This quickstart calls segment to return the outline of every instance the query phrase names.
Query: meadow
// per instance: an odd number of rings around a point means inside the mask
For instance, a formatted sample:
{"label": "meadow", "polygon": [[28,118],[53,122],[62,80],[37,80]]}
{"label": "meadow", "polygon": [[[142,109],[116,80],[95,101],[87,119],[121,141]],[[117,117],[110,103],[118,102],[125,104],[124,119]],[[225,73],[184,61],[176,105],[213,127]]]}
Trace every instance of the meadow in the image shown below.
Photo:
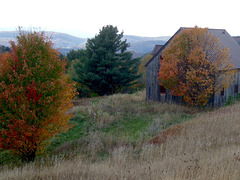
{"label": "meadow", "polygon": [[141,179],[145,180],[148,179],[219,179],[240,179],[240,105],[239,103],[216,109],[200,109],[174,104],[164,104],[145,100],[145,92],[141,91],[133,94],[117,94],[109,96],[91,98],[87,99],[73,100],[74,108],[68,112],[74,114],[70,121],[74,126],[68,131],[51,140],[51,144],[43,155],[38,155],[35,161],[31,163],[23,163],[17,158],[12,156],[7,152],[0,152],[0,175],[1,179]]}

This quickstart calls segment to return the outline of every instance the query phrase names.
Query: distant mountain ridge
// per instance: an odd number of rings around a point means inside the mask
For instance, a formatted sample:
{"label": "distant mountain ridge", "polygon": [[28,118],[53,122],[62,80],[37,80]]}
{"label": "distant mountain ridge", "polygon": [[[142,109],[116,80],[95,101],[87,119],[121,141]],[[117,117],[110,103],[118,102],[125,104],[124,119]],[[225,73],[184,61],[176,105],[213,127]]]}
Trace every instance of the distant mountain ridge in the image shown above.
{"label": "distant mountain ridge", "polygon": [[135,55],[136,53],[141,54],[143,54],[141,55],[151,52],[156,44],[161,45],[165,44],[168,39],[170,38],[169,36],[155,37],[145,37],[130,35],[126,35],[122,38],[127,40],[130,44],[131,45],[128,50],[133,51]]}
{"label": "distant mountain ridge", "polygon": [[[133,57],[140,57],[152,51],[155,45],[162,45],[166,43],[166,42],[170,37],[171,36],[151,37],[146,37],[130,35],[124,35],[123,39],[127,39],[127,42],[131,45],[128,49],[128,50],[133,52]],[[77,49],[84,48],[87,41],[87,38],[82,38],[74,36],[64,33],[48,31],[47,30],[46,35],[52,38],[52,42],[54,43],[54,48],[58,48],[65,56],[70,50],[74,49]],[[0,31],[0,46],[2,45],[8,47],[10,46],[9,41],[14,41],[18,33],[18,31]],[[238,43],[240,46],[240,36],[236,36],[234,37],[233,37]]]}
{"label": "distant mountain ridge", "polygon": [[[87,39],[85,38],[81,38],[73,36],[68,34],[56,32],[47,31],[46,34],[48,36],[52,38],[52,42],[54,43],[56,49],[57,48],[64,48],[68,49],[76,48],[80,48],[84,47],[85,43]],[[14,41],[16,36],[18,35],[18,31],[0,31],[0,45],[9,46],[10,46],[9,41]]]}
{"label": "distant mountain ridge", "polygon": [[[163,45],[170,37],[166,36],[158,37],[145,37],[130,35],[126,35],[122,38],[127,40],[127,42],[131,45],[128,50],[133,52],[135,57],[138,57],[143,55],[152,51],[152,50],[156,44]],[[54,44],[54,48],[59,48],[62,53],[65,54],[71,50],[72,49],[77,49],[84,48],[87,41],[87,38],[81,38],[64,33],[47,31],[48,32],[45,32],[47,36],[51,37]],[[10,46],[9,41],[14,41],[18,33],[18,31],[0,31],[0,45],[3,45],[8,47]]]}

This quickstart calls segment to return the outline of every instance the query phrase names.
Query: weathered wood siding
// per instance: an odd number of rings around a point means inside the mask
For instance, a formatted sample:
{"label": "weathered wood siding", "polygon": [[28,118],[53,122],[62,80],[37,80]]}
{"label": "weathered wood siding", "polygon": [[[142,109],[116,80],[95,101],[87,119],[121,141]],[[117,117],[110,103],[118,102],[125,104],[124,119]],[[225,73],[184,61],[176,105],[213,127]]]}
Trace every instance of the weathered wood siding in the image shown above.
{"label": "weathered wood siding", "polygon": [[148,65],[146,71],[147,75],[146,84],[146,99],[149,100],[164,102],[170,102],[172,101],[178,103],[182,103],[182,98],[170,95],[170,90],[167,89],[165,94],[161,94],[160,91],[160,86],[157,78],[160,66],[160,56],[162,55],[161,53],[153,59]]}
{"label": "weathered wood siding", "polygon": [[[236,97],[239,92],[240,94],[240,70],[238,69],[237,69],[235,74],[234,76],[234,80],[232,84],[231,83],[230,87],[224,90],[224,95],[221,95],[221,93],[215,94],[214,97],[214,105],[215,107],[222,106],[223,106],[226,101],[231,95],[234,99]],[[237,93],[235,89],[237,85],[238,87],[238,91]]]}
{"label": "weathered wood siding", "polygon": [[160,55],[162,54],[158,54],[148,65],[146,71],[146,99],[149,100],[160,101],[160,92],[159,94],[160,88],[157,77],[158,75],[157,76],[160,66]]}
{"label": "weathered wood siding", "polygon": [[160,88],[159,83],[157,78],[160,66],[160,56],[162,55],[162,51],[168,47],[169,46],[169,42],[173,39],[176,34],[177,34],[184,29],[182,28],[180,28],[163,46],[154,56],[154,59],[151,59],[149,63],[147,64],[146,75],[146,99],[149,100],[165,102],[169,101],[172,98],[170,94],[169,96],[169,90],[166,91],[168,92],[164,95],[160,95]]}
{"label": "weathered wood siding", "polygon": [[[149,100],[164,102],[173,102],[177,103],[184,104],[183,99],[180,97],[170,95],[170,90],[167,89],[167,90],[165,94],[160,94],[160,88],[157,76],[160,66],[160,55],[162,54],[160,54],[157,56],[148,64],[147,68],[147,72],[146,93],[146,99]],[[236,97],[239,92],[240,94],[240,69],[238,69],[235,74],[234,76],[234,80],[230,87],[224,90],[224,95],[221,95],[221,93],[214,94],[209,100],[207,106],[211,106],[218,107],[223,106],[230,96],[234,98]],[[238,86],[238,92],[236,92],[236,86]]]}

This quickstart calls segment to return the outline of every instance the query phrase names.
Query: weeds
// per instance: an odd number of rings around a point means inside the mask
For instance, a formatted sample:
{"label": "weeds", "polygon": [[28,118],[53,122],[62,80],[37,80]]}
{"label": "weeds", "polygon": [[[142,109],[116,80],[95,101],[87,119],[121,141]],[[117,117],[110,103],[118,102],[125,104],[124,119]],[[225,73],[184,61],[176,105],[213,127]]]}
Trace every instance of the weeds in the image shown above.
{"label": "weeds", "polygon": [[239,104],[237,104],[209,112],[205,112],[192,108],[170,104],[164,104],[152,102],[146,102],[144,94],[142,92],[132,95],[117,95],[87,99],[79,103],[80,107],[74,110],[75,116],[71,119],[71,123],[75,125],[71,130],[52,139],[52,143],[48,150],[48,156],[39,156],[33,164],[23,164],[19,167],[13,166],[7,166],[7,164],[16,163],[6,154],[1,153],[5,165],[2,164],[0,175],[3,179],[118,179],[239,179],[240,137],[239,131],[240,123],[240,111]]}
{"label": "weeds", "polygon": [[238,95],[235,97],[234,97],[231,95],[230,95],[224,104],[224,106],[226,106],[237,103],[238,101],[239,103],[240,98],[240,94],[236,94]]}

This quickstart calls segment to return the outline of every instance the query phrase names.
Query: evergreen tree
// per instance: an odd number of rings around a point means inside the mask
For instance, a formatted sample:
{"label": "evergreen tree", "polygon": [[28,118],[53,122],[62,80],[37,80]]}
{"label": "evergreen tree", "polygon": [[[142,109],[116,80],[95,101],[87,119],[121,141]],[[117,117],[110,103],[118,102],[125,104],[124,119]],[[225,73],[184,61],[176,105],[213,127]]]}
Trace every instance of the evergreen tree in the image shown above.
{"label": "evergreen tree", "polygon": [[92,91],[100,95],[106,95],[121,92],[123,89],[133,85],[140,76],[141,75],[137,75],[138,67],[140,63],[140,59],[132,59],[132,53],[127,51],[127,48],[131,45],[126,42],[126,40],[122,41],[123,33],[118,34],[118,28],[111,25],[107,25],[101,29],[98,35],[91,39],[88,39],[86,46],[86,58],[82,61],[73,65],[77,75],[78,76],[74,79],[78,82],[85,85]]}
{"label": "evergreen tree", "polygon": [[68,52],[66,58],[67,56],[67,61],[71,61],[70,62],[77,59],[81,59],[81,58],[86,56],[86,50],[84,49],[73,50],[75,49],[71,50],[72,51]]}
{"label": "evergreen tree", "polygon": [[71,64],[75,62],[73,61],[81,60],[81,59],[86,57],[86,50],[84,49],[73,50],[75,49],[71,50],[72,51],[68,52],[66,56],[67,60],[67,64],[66,69],[70,69],[68,68],[72,66]]}

